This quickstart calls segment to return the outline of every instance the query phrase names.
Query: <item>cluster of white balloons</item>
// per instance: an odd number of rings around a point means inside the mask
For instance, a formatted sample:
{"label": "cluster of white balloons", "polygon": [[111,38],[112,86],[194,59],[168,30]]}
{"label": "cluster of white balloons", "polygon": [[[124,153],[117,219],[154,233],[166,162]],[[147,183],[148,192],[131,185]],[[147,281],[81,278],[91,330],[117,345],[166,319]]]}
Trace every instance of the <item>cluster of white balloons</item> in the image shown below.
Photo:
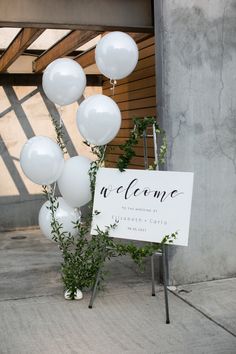
{"label": "cluster of white balloons", "polygon": [[[59,146],[52,140],[45,136],[34,136],[23,146],[20,157],[20,163],[23,171],[28,178],[36,184],[49,185],[57,182],[59,190],[62,196],[58,198],[58,207],[55,213],[55,217],[59,223],[64,225],[62,231],[75,235],[74,222],[79,221],[81,216],[79,208],[89,202],[91,197],[89,171],[91,160],[82,156],[75,156],[65,161]],[[114,100],[107,96],[100,94],[87,97],[79,106],[76,119],[78,129],[85,140],[91,144],[99,146],[108,144],[118,133],[121,123],[121,112]],[[121,79],[129,75],[134,69],[138,60],[138,49],[134,40],[127,34],[120,32],[112,32],[102,37],[96,46],[95,55],[96,64],[101,73],[111,80]],[[72,59],[62,58],[54,61],[47,67],[43,75],[42,87],[46,95],[53,103],[63,106],[78,101],[82,96],[86,86],[86,76],[81,66]],[[51,223],[52,219],[49,202],[45,202],[41,208],[39,215],[39,225],[44,235],[50,239],[52,230]]]}

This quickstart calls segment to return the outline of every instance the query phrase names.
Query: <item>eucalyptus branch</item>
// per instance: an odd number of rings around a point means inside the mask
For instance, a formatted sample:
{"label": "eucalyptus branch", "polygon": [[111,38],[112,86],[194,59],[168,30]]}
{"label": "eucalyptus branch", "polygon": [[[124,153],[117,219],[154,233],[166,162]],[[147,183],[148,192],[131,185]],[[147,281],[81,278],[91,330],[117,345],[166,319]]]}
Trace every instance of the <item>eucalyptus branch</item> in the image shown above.
{"label": "eucalyptus branch", "polygon": [[164,165],[166,161],[167,147],[167,141],[165,132],[161,131],[163,132],[160,132],[160,136],[162,140],[162,143],[159,150],[159,154],[158,159],[159,165]]}
{"label": "eucalyptus branch", "polygon": [[97,155],[97,159],[92,162],[90,166],[89,172],[90,182],[90,186],[92,197],[92,201],[93,203],[95,189],[96,179],[96,175],[99,168],[100,167],[103,165],[105,156],[106,146],[90,146],[92,152],[96,157]]}
{"label": "eucalyptus branch", "polygon": [[66,146],[64,142],[64,134],[63,127],[62,123],[57,121],[56,119],[51,116],[51,120],[53,125],[55,129],[56,135],[56,139],[57,143],[62,151],[63,155],[64,154],[68,153]]}

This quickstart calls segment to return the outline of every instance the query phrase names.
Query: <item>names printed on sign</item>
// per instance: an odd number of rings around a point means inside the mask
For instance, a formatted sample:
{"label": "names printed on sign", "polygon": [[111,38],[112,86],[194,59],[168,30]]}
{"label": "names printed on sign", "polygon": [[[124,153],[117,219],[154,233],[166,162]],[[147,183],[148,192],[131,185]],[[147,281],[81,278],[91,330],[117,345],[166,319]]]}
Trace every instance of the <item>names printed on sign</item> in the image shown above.
{"label": "names printed on sign", "polygon": [[154,242],[160,242],[164,236],[177,231],[178,235],[175,244],[187,245],[190,218],[193,178],[193,173],[185,172],[179,172],[128,170],[121,172],[116,169],[104,168],[100,168],[97,174],[94,204],[94,212],[96,209],[99,213],[93,216],[92,231],[95,235],[97,226],[103,230],[109,225],[116,223],[117,227],[110,232],[110,236],[115,237]]}
{"label": "names printed on sign", "polygon": [[[147,231],[147,227],[145,227],[145,224],[167,225],[167,220],[162,220],[157,217],[158,210],[156,209],[144,208],[136,208],[127,206],[123,206],[121,207],[122,211],[127,211],[132,213],[128,213],[128,216],[114,215],[113,213],[112,218],[112,219],[115,223],[124,222],[136,223],[139,224],[138,227],[133,226],[133,227],[128,226],[128,230],[138,231],[145,232]],[[135,215],[140,214],[140,212],[145,216],[139,217],[132,216]],[[147,214],[146,216],[144,213],[150,213],[151,217]],[[140,223],[142,223],[143,227],[140,227]]]}

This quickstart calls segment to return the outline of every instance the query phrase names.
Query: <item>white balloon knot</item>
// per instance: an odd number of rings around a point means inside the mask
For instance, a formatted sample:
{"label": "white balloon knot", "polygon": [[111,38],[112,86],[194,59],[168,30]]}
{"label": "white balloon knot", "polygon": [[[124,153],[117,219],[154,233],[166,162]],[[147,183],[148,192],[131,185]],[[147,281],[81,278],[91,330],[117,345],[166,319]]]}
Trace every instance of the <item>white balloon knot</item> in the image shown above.
{"label": "white balloon knot", "polygon": [[113,86],[110,88],[112,91],[113,96],[115,91],[115,86],[117,83],[118,82],[114,79],[110,79],[110,84]]}

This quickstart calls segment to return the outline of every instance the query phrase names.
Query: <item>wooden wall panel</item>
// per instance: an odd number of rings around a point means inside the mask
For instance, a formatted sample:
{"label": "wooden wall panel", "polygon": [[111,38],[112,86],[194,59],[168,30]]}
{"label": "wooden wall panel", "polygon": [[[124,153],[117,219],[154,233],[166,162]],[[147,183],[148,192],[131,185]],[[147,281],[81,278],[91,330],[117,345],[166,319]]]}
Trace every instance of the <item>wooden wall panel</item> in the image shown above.
{"label": "wooden wall panel", "polygon": [[[122,114],[122,124],[119,133],[113,141],[107,146],[106,159],[106,167],[116,167],[116,162],[122,151],[119,146],[125,142],[129,136],[130,132],[133,127],[133,118],[149,116],[156,116],[156,89],[155,85],[156,81],[155,74],[154,38],[152,37],[143,41],[138,44],[139,50],[139,61],[133,73],[128,77],[118,81],[115,89],[114,96],[111,88],[111,84],[107,78],[103,83],[103,94],[108,95],[117,102]],[[144,169],[144,156],[143,139],[141,138],[135,150],[136,154],[128,168]],[[153,163],[154,157],[153,142],[152,138],[148,138],[148,148],[149,164]]]}

